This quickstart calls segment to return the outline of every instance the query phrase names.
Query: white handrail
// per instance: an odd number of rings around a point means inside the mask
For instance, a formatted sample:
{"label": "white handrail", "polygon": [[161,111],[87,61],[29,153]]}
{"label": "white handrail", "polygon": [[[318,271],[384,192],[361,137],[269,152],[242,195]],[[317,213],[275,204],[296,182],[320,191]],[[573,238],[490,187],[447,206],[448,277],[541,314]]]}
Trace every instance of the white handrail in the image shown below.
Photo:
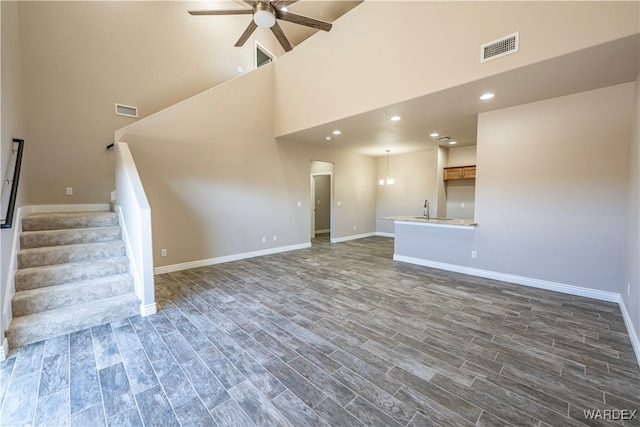
{"label": "white handrail", "polygon": [[116,210],[119,216],[127,248],[127,254],[130,260],[131,270],[134,280],[136,293],[141,302],[140,313],[143,317],[157,312],[154,291],[153,256],[151,218],[151,210],[133,159],[127,143],[119,142],[115,145],[116,163]]}

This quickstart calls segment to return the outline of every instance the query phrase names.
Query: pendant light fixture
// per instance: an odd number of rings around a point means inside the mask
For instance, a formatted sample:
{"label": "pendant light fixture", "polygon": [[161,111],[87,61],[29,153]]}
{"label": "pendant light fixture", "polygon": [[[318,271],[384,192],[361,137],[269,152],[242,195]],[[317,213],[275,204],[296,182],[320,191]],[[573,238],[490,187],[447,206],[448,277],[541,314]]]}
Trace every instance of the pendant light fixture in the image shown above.
{"label": "pendant light fixture", "polygon": [[379,185],[381,186],[385,186],[390,187],[394,185],[394,179],[390,178],[389,177],[389,157],[390,149],[386,149],[387,156],[386,175],[386,179],[380,179],[379,181]]}

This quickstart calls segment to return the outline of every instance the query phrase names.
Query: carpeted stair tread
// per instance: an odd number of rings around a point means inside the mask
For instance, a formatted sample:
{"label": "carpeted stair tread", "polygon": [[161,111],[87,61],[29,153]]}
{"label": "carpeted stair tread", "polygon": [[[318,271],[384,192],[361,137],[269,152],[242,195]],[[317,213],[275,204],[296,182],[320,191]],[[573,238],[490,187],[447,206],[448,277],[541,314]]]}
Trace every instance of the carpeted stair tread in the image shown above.
{"label": "carpeted stair tread", "polygon": [[18,265],[20,269],[43,266],[102,259],[126,255],[126,249],[124,241],[116,241],[89,243],[50,247],[40,247],[20,250],[18,254]]}
{"label": "carpeted stair tread", "polygon": [[28,215],[22,219],[22,231],[53,230],[59,229],[80,228],[101,227],[118,225],[118,220],[117,216],[114,212],[106,211],[90,211],[86,212],[70,212],[48,213],[40,213]]}
{"label": "carpeted stair tread", "polygon": [[75,304],[81,304],[102,299],[133,292],[134,288],[133,278],[129,273],[123,274],[53,286],[17,292],[12,299],[12,311],[14,317],[23,316],[45,311],[57,309]]}
{"label": "carpeted stair tread", "polygon": [[16,292],[38,288],[91,279],[129,272],[129,261],[126,256],[119,257],[107,258],[95,261],[88,261],[46,266],[28,268],[17,270],[15,277],[15,286]]}
{"label": "carpeted stair tread", "polygon": [[109,211],[91,211],[32,214],[22,219],[21,248],[18,254],[18,270],[15,275],[15,293],[11,301],[13,318],[5,335],[11,347],[16,347],[140,314],[140,302],[134,292],[134,278],[129,272],[130,265],[117,215]]}
{"label": "carpeted stair tread", "polygon": [[49,338],[85,329],[136,315],[139,311],[139,301],[134,293],[130,293],[100,300],[100,304],[92,302],[77,305],[14,318],[6,335],[11,348],[17,347]]}
{"label": "carpeted stair tread", "polygon": [[99,242],[118,240],[122,240],[122,234],[120,226],[107,226],[105,227],[96,227],[53,230],[27,231],[23,231],[20,236],[20,246],[23,250],[37,247],[60,246],[64,245]]}

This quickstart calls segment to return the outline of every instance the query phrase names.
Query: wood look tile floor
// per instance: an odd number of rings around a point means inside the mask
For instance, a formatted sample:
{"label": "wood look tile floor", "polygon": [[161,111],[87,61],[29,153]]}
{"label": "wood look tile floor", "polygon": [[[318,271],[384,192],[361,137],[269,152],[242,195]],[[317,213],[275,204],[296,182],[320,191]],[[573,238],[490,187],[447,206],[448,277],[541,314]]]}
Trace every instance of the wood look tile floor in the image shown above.
{"label": "wood look tile floor", "polygon": [[136,317],[32,344],[12,351],[9,358],[0,364],[0,425],[157,426],[369,426],[640,425],[640,373],[620,312],[615,304],[391,261],[394,240],[377,236],[333,245],[323,236],[308,249],[156,276],[159,312],[146,318]]}

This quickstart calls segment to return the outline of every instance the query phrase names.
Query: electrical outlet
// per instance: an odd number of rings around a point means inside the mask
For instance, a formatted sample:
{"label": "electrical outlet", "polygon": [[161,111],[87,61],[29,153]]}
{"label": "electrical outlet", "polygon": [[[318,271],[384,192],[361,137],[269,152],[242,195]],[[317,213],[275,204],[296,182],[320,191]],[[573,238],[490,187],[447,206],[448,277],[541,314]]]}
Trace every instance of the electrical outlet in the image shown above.
{"label": "electrical outlet", "polygon": [[355,231],[356,231],[357,228],[355,224],[353,227],[354,232]]}
{"label": "electrical outlet", "polygon": [[631,286],[630,283],[627,283],[627,296],[630,296],[630,292],[631,288],[630,290]]}
{"label": "electrical outlet", "polygon": [[167,255],[167,249],[161,249],[161,255],[162,257],[166,257]]}
{"label": "electrical outlet", "polygon": [[277,241],[277,235],[273,235],[273,240],[274,242]]}
{"label": "electrical outlet", "polygon": [[262,239],[262,243],[266,243],[267,239],[266,236],[263,236]]}
{"label": "electrical outlet", "polygon": [[297,207],[302,207],[302,202],[300,201],[297,202]]}
{"label": "electrical outlet", "polygon": [[66,195],[69,196],[73,195],[73,188],[71,187],[66,187]]}
{"label": "electrical outlet", "polygon": [[477,257],[477,252],[475,251],[471,251],[471,257],[472,259],[476,259]]}
{"label": "electrical outlet", "polygon": [[463,201],[460,205],[460,208],[464,209],[465,208],[465,204]]}

